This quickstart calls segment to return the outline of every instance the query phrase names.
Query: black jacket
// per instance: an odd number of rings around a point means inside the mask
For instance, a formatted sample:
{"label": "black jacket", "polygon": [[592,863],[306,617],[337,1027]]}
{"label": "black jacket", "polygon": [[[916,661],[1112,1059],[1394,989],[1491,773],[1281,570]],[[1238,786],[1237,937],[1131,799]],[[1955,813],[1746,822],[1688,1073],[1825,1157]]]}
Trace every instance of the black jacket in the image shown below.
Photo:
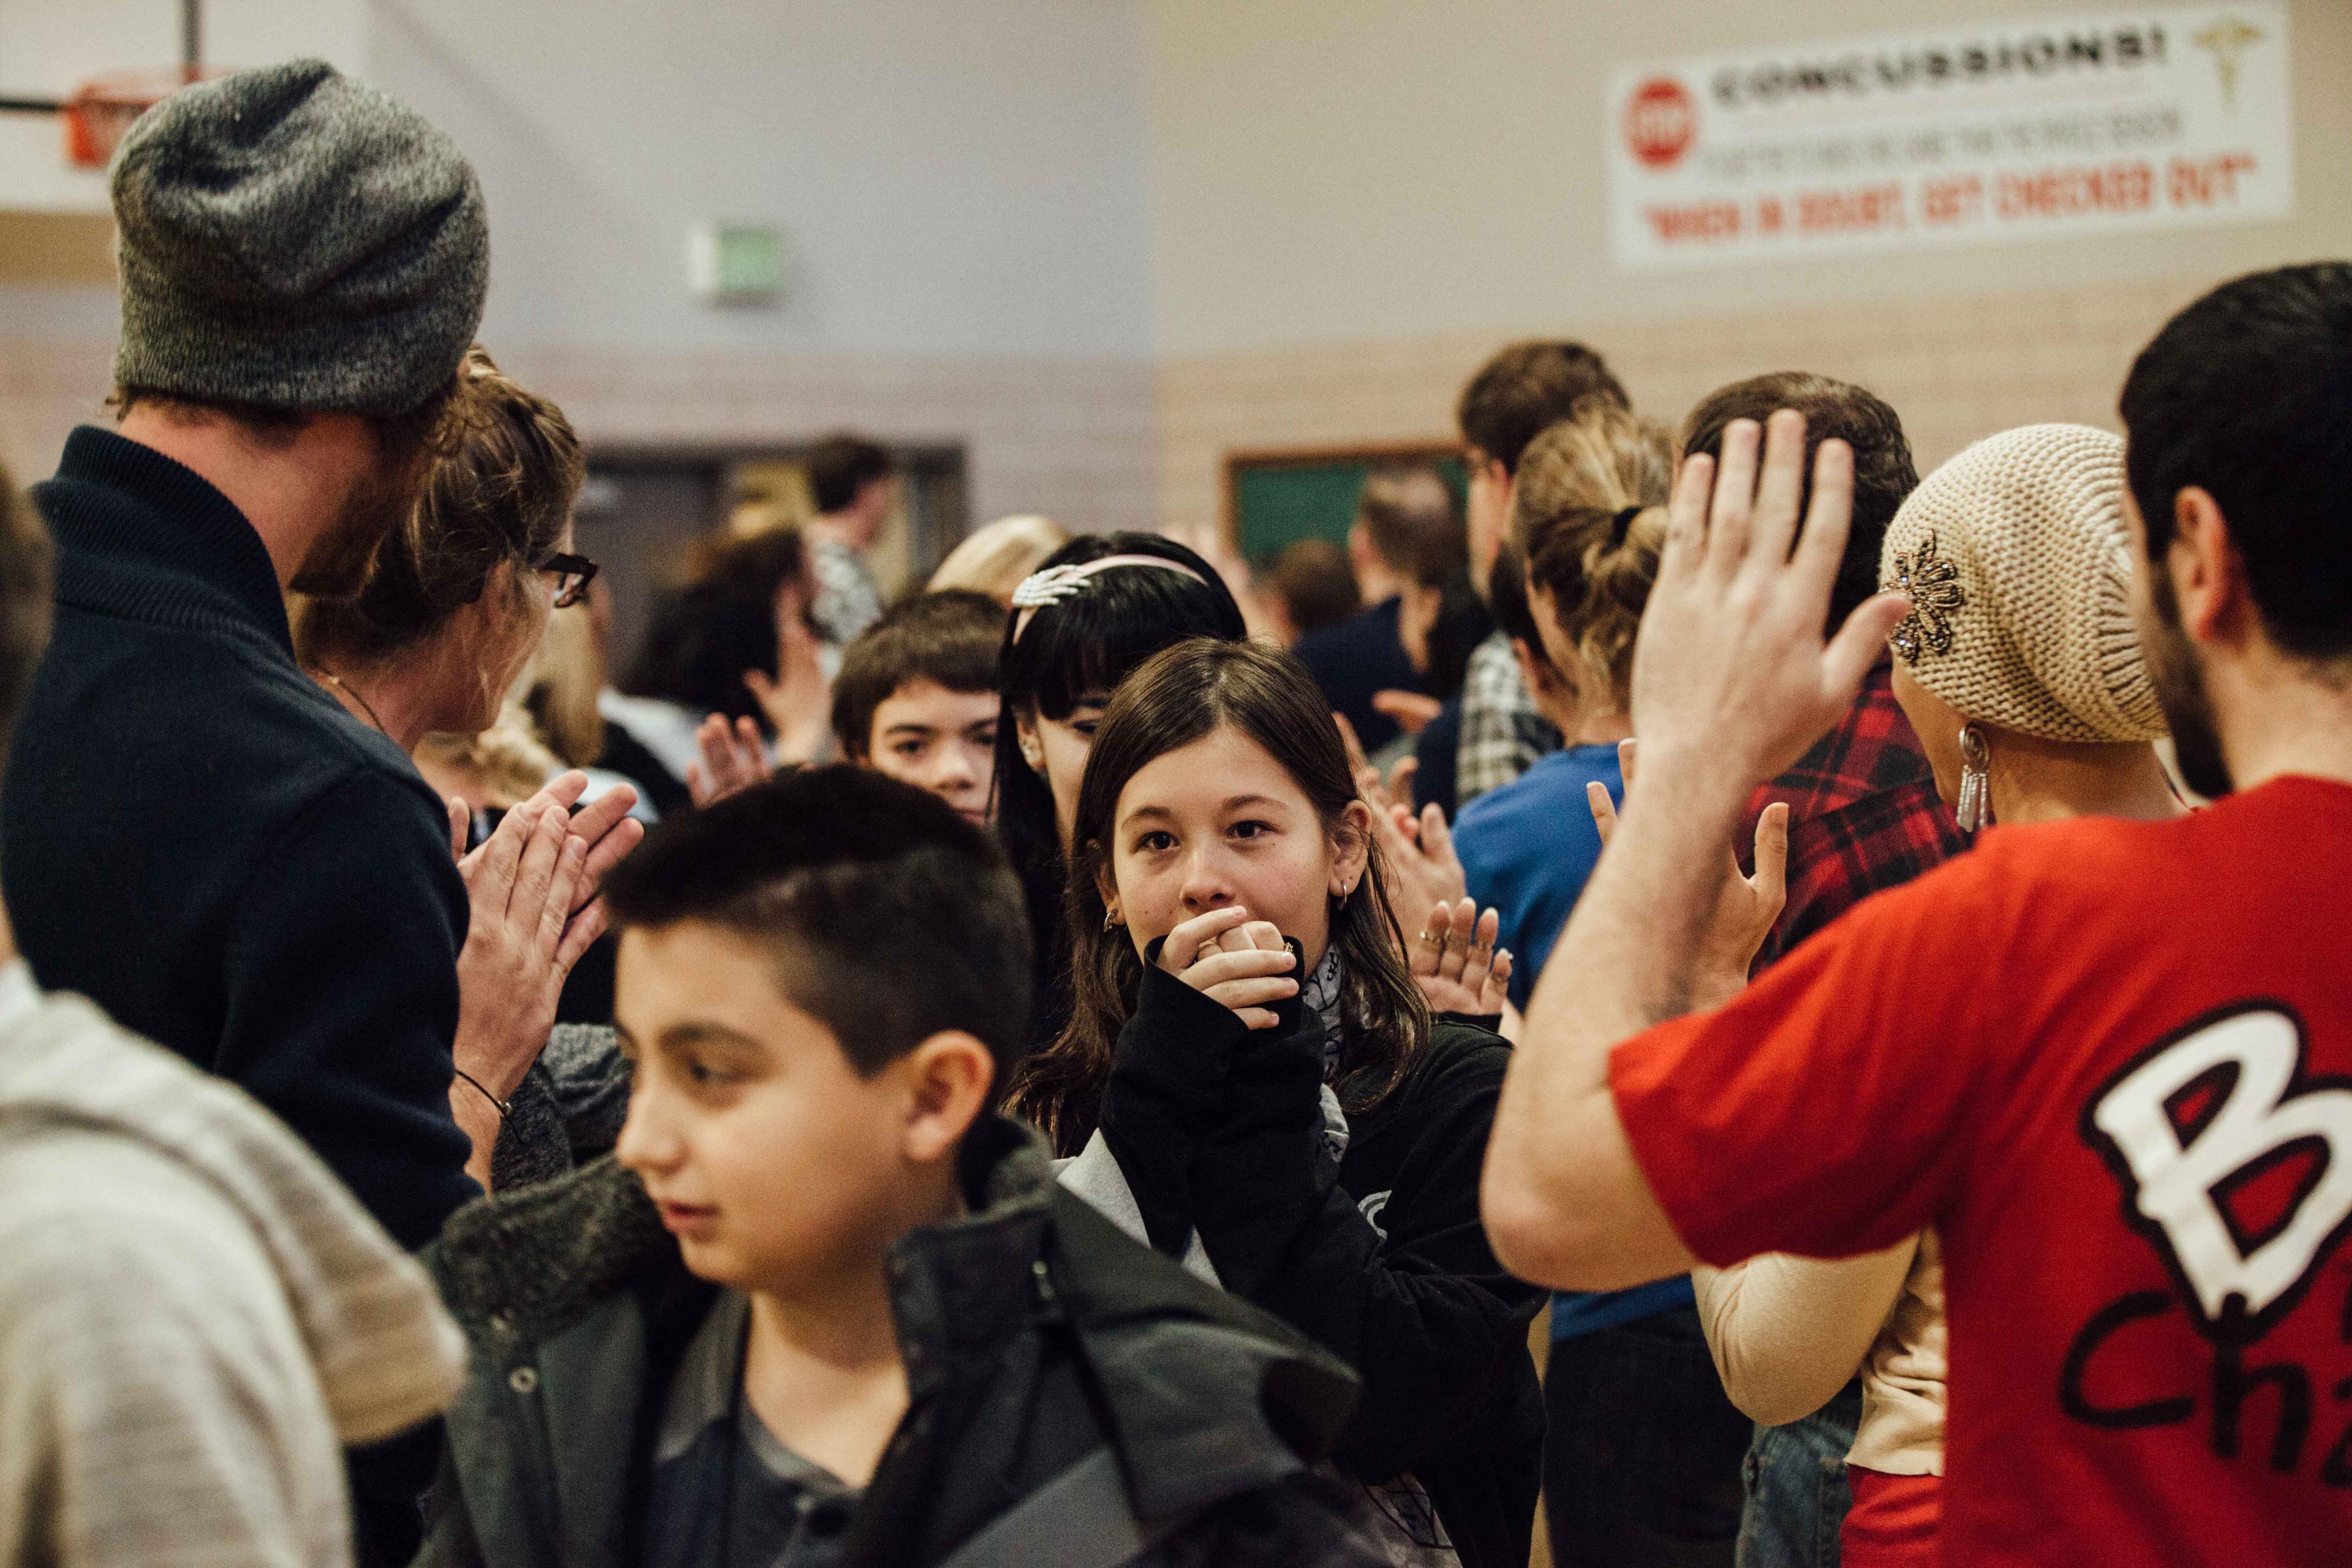
{"label": "black jacket", "polygon": [[[1354,1403],[1354,1382],[1344,1368],[1272,1321],[1137,1245],[1052,1184],[1043,1149],[1024,1128],[992,1117],[968,1137],[961,1164],[971,1215],[902,1237],[889,1258],[893,1312],[912,1400],[850,1524],[844,1561],[861,1568],[993,1563],[1090,1568],[1128,1562],[1161,1568],[1354,1568],[1385,1562],[1353,1489],[1313,1467]],[[635,1178],[605,1160],[561,1180],[462,1210],[430,1258],[473,1344],[473,1374],[448,1418],[449,1460],[431,1500],[423,1564],[509,1568],[618,1568],[637,1560],[653,1441],[669,1380],[717,1293],[688,1273]]]}
{"label": "black jacket", "polygon": [[1375,1108],[1351,1119],[1344,1157],[1334,1165],[1326,1150],[1320,1097],[1325,1068],[1321,1031],[1293,998],[1277,1030],[1253,1035],[1231,1011],[1150,963],[1117,1048],[1100,1122],[1157,1248],[1179,1253],[1194,1229],[1224,1285],[1311,1336],[1351,1364],[1364,1380],[1364,1401],[1334,1453],[1344,1471],[1376,1485],[1409,1472],[1424,1486],[1464,1563],[1474,1568],[1519,1568],[1528,1562],[1539,1477],[1544,1413],[1526,1335],[1543,1295],[1509,1276],[1493,1256],[1478,1215],[1479,1172],[1510,1047],[1497,1037],[1465,1023],[1442,1019],[1402,1083]]}
{"label": "black jacket", "polygon": [[475,1188],[462,1170],[469,1149],[447,1106],[458,995],[455,964],[467,914],[440,803],[390,740],[351,718],[297,666],[274,568],[254,528],[217,489],[181,464],[110,432],[85,426],[69,438],[58,477],[33,492],[58,542],[55,630],[20,718],[0,800],[0,878],[20,945],[45,987],[86,994],[123,1026],[241,1085],[294,1129],[403,1245],[421,1247]]}

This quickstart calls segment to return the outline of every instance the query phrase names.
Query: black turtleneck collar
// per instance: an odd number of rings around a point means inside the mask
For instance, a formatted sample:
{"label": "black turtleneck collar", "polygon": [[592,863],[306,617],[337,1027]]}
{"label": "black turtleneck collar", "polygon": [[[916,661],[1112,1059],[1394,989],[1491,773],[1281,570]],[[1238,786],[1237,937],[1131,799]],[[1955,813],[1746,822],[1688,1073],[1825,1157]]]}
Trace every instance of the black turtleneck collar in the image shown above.
{"label": "black turtleneck collar", "polygon": [[60,552],[60,589],[95,608],[149,618],[172,620],[227,614],[262,633],[291,657],[290,632],[274,565],[257,532],[234,503],[194,470],[154,449],[104,428],[84,425],[69,436],[56,478],[35,487],[33,495],[50,524]]}

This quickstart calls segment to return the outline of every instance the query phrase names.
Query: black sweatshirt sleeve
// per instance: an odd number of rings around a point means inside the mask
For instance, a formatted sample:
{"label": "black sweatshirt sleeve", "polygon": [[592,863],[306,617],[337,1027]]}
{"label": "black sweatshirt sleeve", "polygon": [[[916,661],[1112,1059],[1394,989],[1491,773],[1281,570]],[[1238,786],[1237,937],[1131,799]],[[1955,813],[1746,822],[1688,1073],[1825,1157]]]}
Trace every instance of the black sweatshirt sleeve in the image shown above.
{"label": "black sweatshirt sleeve", "polygon": [[291,827],[252,878],[230,933],[225,962],[227,1002],[217,1066],[288,1123],[403,1246],[413,1250],[431,1240],[448,1214],[479,1190],[463,1171],[470,1148],[447,1103],[458,1003],[456,961],[467,921],[464,887],[450,859],[445,823],[436,823],[420,789],[373,770],[360,770],[320,796]]}
{"label": "black sweatshirt sleeve", "polygon": [[1237,1053],[1229,1079],[1229,1110],[1205,1140],[1192,1172],[1193,1220],[1226,1287],[1281,1317],[1347,1360],[1364,1379],[1364,1399],[1336,1455],[1360,1479],[1384,1481],[1444,1448],[1472,1424],[1506,1359],[1522,1347],[1541,1292],[1509,1277],[1492,1255],[1478,1216],[1478,1186],[1485,1149],[1509,1050],[1499,1039],[1441,1024],[1423,1061],[1379,1116],[1384,1152],[1376,1168],[1389,1187],[1350,1197],[1323,1146],[1319,1108],[1302,1117],[1294,1107],[1320,1083],[1320,1046],[1312,1030],[1260,1047],[1254,1039]]}
{"label": "black sweatshirt sleeve", "polygon": [[1119,1035],[1100,1113],[1099,1127],[1137,1204],[1154,1249],[1181,1259],[1194,1226],[1189,1178],[1202,1140],[1223,1109],[1230,1060],[1251,1033],[1236,1014],[1158,967],[1159,942],[1148,948],[1137,1009]]}

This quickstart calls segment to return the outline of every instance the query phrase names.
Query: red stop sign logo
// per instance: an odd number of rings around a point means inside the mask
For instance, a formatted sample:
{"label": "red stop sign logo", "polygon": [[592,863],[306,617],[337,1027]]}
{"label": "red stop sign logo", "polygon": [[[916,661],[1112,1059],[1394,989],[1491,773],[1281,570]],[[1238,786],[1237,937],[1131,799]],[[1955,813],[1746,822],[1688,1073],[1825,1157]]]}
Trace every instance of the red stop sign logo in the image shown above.
{"label": "red stop sign logo", "polygon": [[1629,99],[1624,116],[1624,132],[1630,151],[1643,166],[1655,169],[1670,168],[1680,159],[1696,135],[1697,110],[1694,99],[1677,79],[1661,77],[1644,81]]}

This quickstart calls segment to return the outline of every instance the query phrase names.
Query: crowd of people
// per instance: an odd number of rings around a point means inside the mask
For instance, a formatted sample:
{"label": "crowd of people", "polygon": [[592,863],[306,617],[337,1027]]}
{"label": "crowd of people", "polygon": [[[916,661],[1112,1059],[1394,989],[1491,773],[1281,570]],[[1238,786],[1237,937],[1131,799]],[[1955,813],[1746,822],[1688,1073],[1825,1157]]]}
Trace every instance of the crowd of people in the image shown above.
{"label": "crowd of people", "polygon": [[1462,389],[1460,466],[1377,468],[1349,531],[1237,574],[1171,538],[1005,518],[891,604],[871,560],[897,501],[887,450],[845,436],[809,455],[812,521],[752,504],[702,544],[608,686],[608,602],[570,521],[586,462],[572,426],[479,345],[488,221],[466,159],[414,110],[314,61],[186,88],[138,121],[112,168],[123,306],[111,424],[83,426],[28,500],[0,484],[0,1560],[34,1564],[1527,1565],[1538,1528],[1559,1564],[2337,1563],[2351,1553],[2352,936],[2352,263],[2296,265],[2223,282],[2162,328],[2121,388],[2122,434],[2056,423],[1989,433],[1922,479],[1895,410],[1865,388],[1802,370],[1737,380],[1685,412],[1641,409],[1593,348],[1559,341],[1504,346]]}

